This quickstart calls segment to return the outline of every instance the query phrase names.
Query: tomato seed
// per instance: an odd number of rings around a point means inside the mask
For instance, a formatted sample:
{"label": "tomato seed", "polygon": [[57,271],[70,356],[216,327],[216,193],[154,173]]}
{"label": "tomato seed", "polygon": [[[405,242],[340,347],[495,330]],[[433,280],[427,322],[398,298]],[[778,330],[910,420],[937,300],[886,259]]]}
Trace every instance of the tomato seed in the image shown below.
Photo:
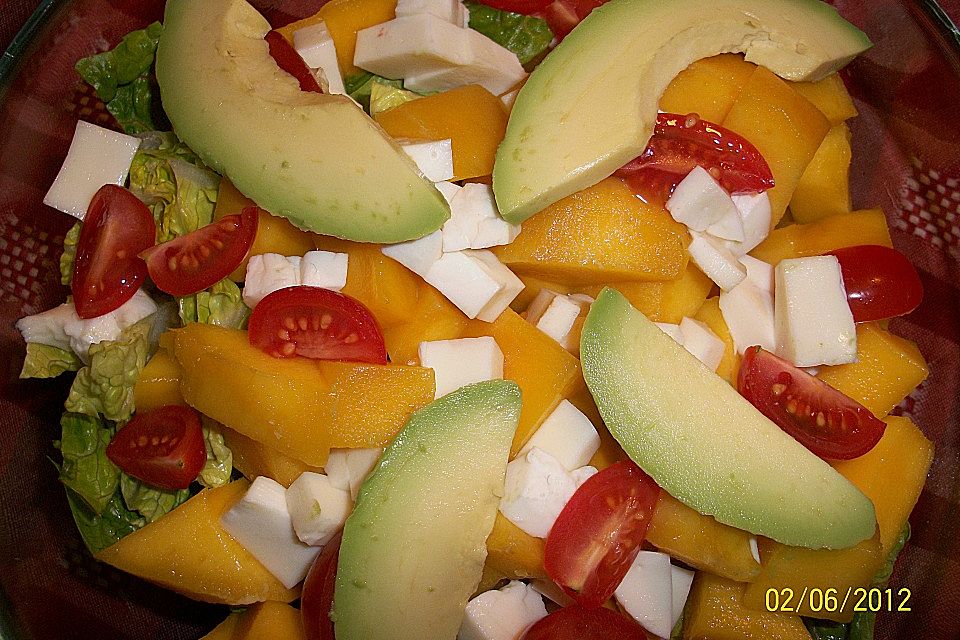
{"label": "tomato seed", "polygon": [[285,342],[290,340],[290,334],[288,330],[282,328],[277,332],[277,336],[280,340]]}
{"label": "tomato seed", "polygon": [[155,447],[159,445],[160,441],[160,439],[158,436],[154,436],[151,440],[151,445]]}
{"label": "tomato seed", "polygon": [[290,356],[294,354],[296,349],[296,345],[291,342],[285,342],[280,348],[280,352],[285,356]]}
{"label": "tomato seed", "polygon": [[146,446],[146,445],[148,441],[147,437],[144,435],[142,435],[138,438],[137,442],[140,447]]}
{"label": "tomato seed", "polygon": [[167,434],[163,435],[160,441],[160,442],[165,444],[170,440],[169,435],[165,435]]}
{"label": "tomato seed", "polygon": [[781,396],[786,389],[786,385],[778,383],[776,383],[771,386],[771,390],[774,396]]}
{"label": "tomato seed", "polygon": [[320,320],[317,316],[313,316],[311,320],[311,325],[313,330],[315,331],[319,331],[320,329]]}
{"label": "tomato seed", "polygon": [[206,259],[210,257],[212,251],[207,245],[202,245],[199,247],[199,251],[202,257],[202,258]]}
{"label": "tomato seed", "polygon": [[325,330],[331,325],[332,321],[332,316],[329,314],[324,314],[321,319],[320,324],[321,329]]}
{"label": "tomato seed", "polygon": [[353,344],[359,341],[359,337],[356,333],[352,333],[344,339],[344,343],[347,344]]}
{"label": "tomato seed", "polygon": [[224,247],[224,243],[218,239],[214,239],[210,240],[210,244],[212,244],[217,251],[222,250]]}
{"label": "tomato seed", "polygon": [[178,267],[178,263],[176,257],[172,257],[168,259],[168,269],[171,271],[176,271]]}
{"label": "tomato seed", "polygon": [[290,316],[284,318],[283,325],[286,328],[291,331],[296,331],[297,327],[296,321]]}
{"label": "tomato seed", "polygon": [[298,325],[301,331],[306,331],[308,328],[308,321],[306,317],[300,317],[298,320]]}

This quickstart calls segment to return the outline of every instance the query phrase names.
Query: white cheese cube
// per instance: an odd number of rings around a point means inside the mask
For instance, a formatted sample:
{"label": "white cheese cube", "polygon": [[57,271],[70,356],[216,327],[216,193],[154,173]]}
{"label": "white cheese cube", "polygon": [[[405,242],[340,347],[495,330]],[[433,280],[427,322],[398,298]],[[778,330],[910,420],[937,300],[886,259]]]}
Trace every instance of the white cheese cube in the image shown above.
{"label": "white cheese cube", "polygon": [[515,225],[507,222],[499,216],[482,219],[478,225],[478,230],[470,247],[476,249],[480,249],[510,244],[517,238],[521,230],[520,225]]}
{"label": "white cheese cube", "polygon": [[450,199],[451,217],[444,225],[444,251],[449,252],[467,249],[481,249],[510,243],[519,235],[520,227],[506,222],[500,217],[492,189],[489,185],[478,183],[467,183]]}
{"label": "white cheese cube", "polygon": [[[358,31],[354,59],[356,66],[387,78],[396,79],[406,78],[418,74],[425,74],[454,67],[470,66],[474,58],[469,31],[428,13],[403,16],[402,17]],[[415,86],[405,83],[407,87],[415,91],[424,92]]]}
{"label": "white cheese cube", "polygon": [[717,238],[741,243],[744,239],[744,228],[738,211],[734,208],[733,211],[726,212],[721,219],[707,227],[705,232]]}
{"label": "white cheese cube", "polygon": [[511,89],[526,78],[527,74],[515,54],[480,33],[466,27],[462,32],[469,45],[472,56],[467,64],[452,64],[436,70],[406,75],[404,84],[408,89],[421,92],[443,91],[470,84],[478,84],[494,95],[499,95]]}
{"label": "white cheese cube", "polygon": [[857,357],[855,324],[849,307],[838,260],[835,256],[827,255],[783,260],[776,267],[775,323],[777,342],[777,354],[800,367],[809,367],[823,364],[832,365],[855,362]]}
{"label": "white cheese cube", "polygon": [[482,337],[423,342],[419,346],[420,365],[434,370],[436,387],[435,398],[441,397],[466,385],[487,380],[502,379],[503,375],[504,355],[493,337],[486,336]]}
{"label": "white cheese cube", "polygon": [[694,577],[694,572],[671,564],[672,601],[670,629],[675,628],[680,619],[691,588]]}
{"label": "white cheese cube", "polygon": [[525,286],[522,281],[491,252],[486,250],[476,250],[464,252],[484,265],[490,275],[501,284],[501,288],[481,310],[475,318],[485,322],[494,322],[520,293]]}
{"label": "white cheese cube", "polygon": [[730,290],[746,278],[746,269],[730,251],[720,241],[709,236],[690,230],[692,241],[688,248],[692,260],[704,273],[724,291]]}
{"label": "white cheese cube", "polygon": [[661,638],[669,638],[673,627],[671,623],[673,607],[672,573],[669,555],[660,552],[640,551],[613,595],[624,610],[649,632]]}
{"label": "white cheese cube", "polygon": [[751,554],[757,563],[760,564],[761,562],[759,551],[757,538],[754,536],[750,536],[749,542]]}
{"label": "white cheese cube", "polygon": [[725,349],[725,344],[705,323],[684,316],[679,324],[683,340],[683,347],[698,359],[709,369],[715,372],[723,357]]}
{"label": "white cheese cube", "polygon": [[732,199],[739,212],[743,229],[744,238],[742,242],[737,242],[730,240],[725,240],[723,244],[735,255],[744,255],[752,250],[768,237],[771,229],[772,214],[769,198],[766,192],[751,194],[733,195]]}
{"label": "white cheese cube", "polygon": [[420,14],[430,14],[454,25],[461,26],[463,6],[459,0],[398,0],[395,12],[396,17],[410,16]]}
{"label": "white cheese cube", "polygon": [[499,510],[505,517],[531,536],[542,538],[546,538],[558,516],[577,488],[576,481],[558,460],[551,455],[534,447],[525,454],[516,458],[507,465],[504,494],[500,501]]}
{"label": "white cheese cube", "polygon": [[507,109],[508,111],[512,111],[513,106],[519,93],[519,89],[515,89],[500,96],[501,101]]}
{"label": "white cheese cube", "polygon": [[569,472],[586,465],[600,447],[600,438],[591,421],[570,402],[565,399],[545,419],[518,455],[524,455],[535,447],[548,453],[560,462]]}
{"label": "white cheese cube", "polygon": [[476,318],[484,309],[504,289],[504,283],[499,280],[482,261],[465,252],[445,253],[433,263],[423,277],[426,281],[437,289],[469,318]]}
{"label": "white cheese cube", "polygon": [[679,183],[666,203],[666,208],[676,221],[686,225],[691,229],[702,232],[725,219],[736,218],[739,222],[739,214],[731,198],[715,179],[704,168],[697,166]]}
{"label": "white cheese cube", "polygon": [[327,83],[327,91],[331,94],[346,94],[343,79],[339,68],[335,43],[325,23],[321,22],[294,31],[293,36],[295,49],[309,68],[322,70]]}
{"label": "white cheese cube", "polygon": [[284,256],[273,253],[267,253],[251,256],[247,265],[242,296],[245,304],[252,309],[265,297],[271,293],[280,289],[299,285],[301,274],[301,256]]}
{"label": "white cheese cube", "polygon": [[578,489],[588,480],[599,472],[598,469],[592,466],[583,466],[572,471],[571,470],[571,475]]}
{"label": "white cheese cube", "polygon": [[744,255],[738,259],[743,264],[746,269],[747,275],[747,279],[763,290],[773,295],[775,282],[773,265],[748,255]]}
{"label": "white cheese cube", "polygon": [[759,346],[771,352],[776,349],[775,319],[774,312],[774,298],[771,293],[759,287],[754,280],[749,277],[732,289],[720,293],[719,304],[721,312],[733,339],[736,351],[742,355],[750,346]]}
{"label": "white cheese cube", "polygon": [[514,580],[498,590],[487,591],[474,598],[466,605],[462,625],[457,636],[457,640],[519,640],[532,625],[547,615],[542,598],[536,590],[522,582]]}
{"label": "white cheese cube", "polygon": [[679,324],[665,323],[661,323],[657,322],[656,326],[669,336],[676,342],[682,346],[684,341],[683,334]]}
{"label": "white cheese cube", "polygon": [[577,319],[583,311],[583,307],[566,296],[556,296],[537,321],[536,327],[551,338],[565,347],[569,335]]}
{"label": "white cheese cube", "polygon": [[438,230],[422,238],[397,244],[382,246],[381,253],[395,260],[421,277],[425,277],[428,271],[442,257],[442,232]]}
{"label": "white cheese cube", "polygon": [[442,140],[415,142],[400,144],[403,150],[417,165],[422,174],[430,181],[436,183],[451,180],[454,175],[452,144],[451,138]]}
{"label": "white cheese cube", "polygon": [[535,326],[555,298],[561,295],[557,292],[545,288],[540,290],[528,306],[524,313],[526,321]]}
{"label": "white cheese cube", "polygon": [[244,496],[220,518],[222,526],[232,536],[287,588],[292,588],[304,578],[320,549],[304,544],[297,538],[287,507],[284,487],[272,479],[262,476],[255,479]]}
{"label": "white cheese cube", "polygon": [[312,472],[303,472],[288,488],[285,496],[287,507],[296,534],[303,543],[313,546],[323,546],[342,528],[352,508],[352,501],[350,492],[333,486],[329,478],[325,475]]}
{"label": "white cheese cube", "polygon": [[355,500],[361,485],[371,473],[379,460],[383,450],[379,448],[332,448],[328,456],[328,460],[324,468],[326,474],[332,487],[349,492],[351,499]]}
{"label": "white cheese cube", "polygon": [[316,250],[305,253],[300,262],[300,285],[324,288],[335,291],[339,291],[346,285],[348,269],[348,254]]}
{"label": "white cheese cube", "polygon": [[449,205],[452,203],[453,199],[462,188],[458,185],[451,182],[441,181],[434,185],[441,193]]}
{"label": "white cheese cube", "polygon": [[93,196],[105,184],[123,185],[128,175],[131,162],[141,143],[139,138],[112,131],[83,121],[78,121],[70,147],[59,172],[43,199],[43,203],[79,219],[83,220]]}

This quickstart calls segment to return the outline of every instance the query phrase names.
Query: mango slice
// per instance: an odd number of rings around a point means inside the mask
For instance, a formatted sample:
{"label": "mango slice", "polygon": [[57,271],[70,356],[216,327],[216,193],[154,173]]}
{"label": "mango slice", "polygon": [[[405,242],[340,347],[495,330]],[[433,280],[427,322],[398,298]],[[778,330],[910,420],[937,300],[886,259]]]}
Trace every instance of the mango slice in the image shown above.
{"label": "mango slice", "polygon": [[831,124],[835,126],[855,117],[858,113],[848,92],[841,78],[836,72],[816,82],[795,82],[789,84],[793,89],[813,104],[821,111]]}
{"label": "mango slice", "polygon": [[252,481],[259,476],[269,477],[287,487],[303,473],[307,471],[322,472],[321,468],[307,465],[296,459],[281,453],[236,431],[220,425],[220,429],[226,444],[232,451],[234,467],[247,478]]}
{"label": "mango slice", "polygon": [[178,363],[168,350],[160,348],[148,362],[138,378],[134,390],[134,405],[139,412],[145,412],[166,405],[182,405],[186,404],[180,392],[180,380],[182,372]]}
{"label": "mango slice", "polygon": [[486,566],[510,579],[548,578],[544,566],[544,540],[530,536],[504,517],[498,511],[493,529],[486,542],[487,550]]}
{"label": "mango slice", "polygon": [[247,480],[239,480],[218,488],[204,490],[162,518],[123,538],[97,555],[99,560],[144,579],[201,601],[234,605],[245,605],[266,600],[289,602],[298,597],[298,591],[285,589],[266,569],[220,526],[220,516],[240,499],[249,486]]}
{"label": "mango slice", "polygon": [[524,223],[521,233],[513,243],[493,249],[498,258],[516,272],[572,285],[585,285],[624,281],[672,280],[679,277],[687,265],[689,237],[684,226],[675,222],[664,209],[647,204],[635,197],[621,181],[611,178],[560,200]]}
{"label": "mango slice", "polygon": [[702,119],[715,123],[721,123],[728,113],[745,85],[756,69],[756,65],[745,61],[742,55],[732,54],[723,54],[694,62],[671,81],[660,100],[660,109],[665,112],[682,114],[697,113]]}
{"label": "mango slice", "polygon": [[264,602],[255,605],[240,615],[234,635],[236,640],[305,640],[306,636],[304,631],[300,610],[282,602]]}
{"label": "mango slice", "polygon": [[581,288],[580,292],[596,297],[605,286],[609,286],[621,292],[630,302],[635,307],[655,322],[679,323],[683,317],[692,317],[702,305],[713,288],[713,282],[691,261],[677,279],[654,282],[620,282],[607,285],[593,285]]}
{"label": "mango slice", "polygon": [[851,135],[846,125],[842,123],[832,127],[802,175],[790,202],[790,210],[795,221],[799,223],[813,222],[822,218],[850,212],[849,173],[852,156],[850,141]]}
{"label": "mango slice", "polygon": [[736,351],[732,336],[720,310],[719,303],[719,297],[714,297],[705,301],[693,317],[695,319],[703,322],[724,342],[725,348],[723,357],[716,371],[718,375],[735,387],[737,386],[737,376],[739,368],[740,357]]}
{"label": "mango slice", "polygon": [[418,300],[416,308],[405,322],[384,327],[384,336],[387,349],[391,362],[398,364],[415,365],[419,364],[419,346],[422,341],[444,340],[458,338],[469,321],[463,313],[434,288],[424,282],[418,284]]}
{"label": "mango slice", "polygon": [[883,211],[879,209],[870,209],[832,216],[807,224],[796,224],[773,230],[767,238],[749,254],[774,266],[783,259],[819,255],[839,248],[867,244],[873,244],[892,247],[892,241]]}
{"label": "mango slice", "polygon": [[235,613],[231,613],[228,617],[210,632],[199,640],[233,640],[235,631],[241,614]]}

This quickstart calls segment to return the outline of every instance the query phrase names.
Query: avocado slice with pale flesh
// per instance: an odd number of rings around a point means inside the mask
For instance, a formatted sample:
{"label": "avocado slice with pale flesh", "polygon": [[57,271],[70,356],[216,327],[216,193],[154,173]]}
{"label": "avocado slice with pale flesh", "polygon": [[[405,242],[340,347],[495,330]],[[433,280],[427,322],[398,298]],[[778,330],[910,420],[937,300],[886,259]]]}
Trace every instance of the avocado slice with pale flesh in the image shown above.
{"label": "avocado slice with pale flesh", "polygon": [[713,516],[717,521],[794,546],[837,549],[849,547],[875,534],[876,521],[873,503],[844,477],[765,417],[724,380],[714,374],[636,309],[617,291],[606,287],[593,304],[584,324],[581,342],[581,360],[585,379],[607,428],[631,458],[667,492],[699,512]]}
{"label": "avocado slice with pale flesh", "polygon": [[722,53],[738,52],[789,81],[816,81],[837,70],[871,45],[866,35],[840,17],[833,8],[817,0],[613,0],[594,10],[531,74],[515,100],[504,139],[497,152],[492,182],[500,212],[507,221],[517,224],[560,199],[600,181],[643,152],[653,132],[659,100],[672,78],[696,60]]}
{"label": "avocado slice with pale flesh", "polygon": [[347,96],[302,92],[297,81],[277,66],[264,39],[270,25],[246,0],[168,0],[155,68],[164,108],[178,136],[215,170],[228,177],[239,190],[269,212],[285,217],[301,228],[350,240],[392,243],[418,238],[437,230],[449,216],[449,206],[434,186],[422,177],[413,161]]}
{"label": "avocado slice with pale flesh", "polygon": [[354,510],[345,524],[340,551],[332,616],[337,640],[455,640],[467,601],[479,584],[486,556],[486,539],[492,530],[500,498],[512,439],[518,422],[521,403],[519,387],[511,381],[496,380],[469,385],[443,397],[413,414],[399,435],[386,450],[374,472],[361,487]]}

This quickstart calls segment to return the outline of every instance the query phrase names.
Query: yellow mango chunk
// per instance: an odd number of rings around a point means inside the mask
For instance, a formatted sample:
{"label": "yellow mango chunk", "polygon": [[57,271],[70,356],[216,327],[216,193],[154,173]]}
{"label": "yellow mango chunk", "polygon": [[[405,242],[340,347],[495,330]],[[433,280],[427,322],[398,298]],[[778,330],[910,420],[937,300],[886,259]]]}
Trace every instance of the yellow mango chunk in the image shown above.
{"label": "yellow mango chunk", "polygon": [[339,68],[344,77],[363,71],[353,64],[357,31],[391,20],[395,17],[396,0],[330,0],[314,15],[290,24],[277,30],[293,45],[293,32],[324,21],[335,44]]}
{"label": "yellow mango chunk", "polygon": [[[275,253],[287,256],[302,255],[314,248],[313,242],[314,234],[297,228],[285,218],[275,216],[260,208],[257,230],[253,244],[247,255],[238,267],[228,277],[235,282],[244,281],[247,264],[250,256],[268,253]],[[243,196],[227,178],[221,178],[216,207],[213,216],[214,221],[226,216],[238,213],[248,206],[257,206],[253,201]]]}
{"label": "yellow mango chunk", "polygon": [[932,461],[934,450],[933,445],[909,419],[904,417],[889,416],[884,420],[887,424],[883,437],[873,449],[861,457],[852,460],[832,462],[834,467],[871,499],[875,506],[883,557],[887,557],[906,523],[921,493]]}
{"label": "yellow mango chunk", "polygon": [[211,631],[207,634],[203,636],[200,640],[233,640],[235,631],[241,614],[235,613],[231,613],[227,618]]}
{"label": "yellow mango chunk", "polygon": [[346,241],[326,236],[316,236],[316,248],[321,250],[348,254],[347,281],[341,292],[362,302],[374,315],[383,328],[408,320],[415,312],[418,301],[420,278],[394,260],[382,254],[381,245]]}
{"label": "yellow mango chunk", "polygon": [[498,512],[495,521],[493,529],[487,540],[487,553],[486,566],[511,579],[548,578],[544,566],[544,540],[530,536],[511,522]]}
{"label": "yellow mango chunk", "polygon": [[744,608],[741,603],[744,585],[700,571],[695,577],[685,609],[682,638],[688,640],[810,640],[810,636],[799,616],[767,611],[758,612]]}
{"label": "yellow mango chunk", "polygon": [[676,223],[664,209],[645,203],[634,195],[619,179],[610,178],[558,201],[525,222],[522,231],[513,243],[492,249],[498,258],[516,272],[572,285],[585,285],[624,281],[668,280],[678,278],[686,267],[689,257],[686,249],[689,239],[684,226]]}
{"label": "yellow mango chunk", "polygon": [[470,599],[484,592],[497,588],[500,582],[507,580],[506,576],[488,565],[484,565],[480,581],[474,593]]}
{"label": "yellow mango chunk", "polygon": [[281,602],[264,602],[255,605],[244,612],[240,616],[234,636],[236,640],[306,640],[300,610]]}
{"label": "yellow mango chunk", "polygon": [[841,78],[836,72],[817,82],[803,82],[789,83],[792,88],[818,108],[832,125],[840,124],[856,116],[858,113],[848,92]]}
{"label": "yellow mango chunk", "polygon": [[705,301],[693,318],[703,322],[725,343],[724,355],[716,371],[718,375],[736,388],[740,357],[736,351],[732,336],[720,310],[719,303],[719,297],[714,297]]}
{"label": "yellow mango chunk", "polygon": [[789,84],[764,67],[757,67],[721,124],[744,137],[756,146],[769,165],[776,184],[768,193],[771,202],[773,228],[783,216],[801,176],[822,142],[830,127],[828,120],[813,104],[791,88]]}
{"label": "yellow mango chunk", "polygon": [[239,480],[217,488],[204,490],[160,519],[125,537],[96,555],[97,559],[146,580],[201,601],[233,605],[245,605],[267,600],[290,602],[298,596],[298,590],[288,590],[220,526],[220,516],[241,498],[249,486],[247,480]]}
{"label": "yellow mango chunk", "polygon": [[847,213],[851,210],[849,187],[849,172],[852,156],[850,141],[851,135],[846,125],[842,123],[833,127],[824,139],[810,163],[802,175],[790,202],[790,210],[795,221],[799,223],[809,223],[829,216]]}
{"label": "yellow mango chunk", "polygon": [[884,213],[879,209],[870,209],[837,215],[807,224],[797,224],[775,229],[770,234],[750,255],[776,266],[782,259],[820,255],[839,248],[859,245],[872,244],[892,247],[892,242]]}
{"label": "yellow mango chunk", "polygon": [[660,100],[660,111],[682,114],[697,113],[702,119],[716,123],[722,122],[756,68],[756,65],[745,61],[742,55],[724,54],[696,61],[672,80]]}
{"label": "yellow mango chunk", "polygon": [[491,174],[497,147],[503,138],[506,128],[507,116],[501,100],[479,85],[467,85],[452,90],[411,101],[377,115],[375,119],[387,133],[395,138],[404,139],[435,140],[451,139],[454,165],[454,180],[462,180]]}
{"label": "yellow mango chunk", "polygon": [[609,286],[621,292],[630,302],[635,307],[653,321],[677,324],[684,317],[692,317],[707,298],[713,287],[712,281],[690,261],[678,279],[655,282],[618,282],[607,285],[594,285],[582,288],[579,292],[596,297],[605,286]]}
{"label": "yellow mango chunk", "polygon": [[324,466],[330,447],[378,447],[387,444],[399,430],[413,411],[432,401],[434,392],[433,371],[417,367],[317,361],[299,358],[281,359],[272,358],[249,344],[246,332],[208,325],[191,324],[176,332],[175,356],[182,368],[181,392],[187,403],[217,421],[280,452],[313,466]]}
{"label": "yellow mango chunk", "polygon": [[259,476],[266,476],[287,487],[303,473],[307,471],[322,472],[322,468],[309,466],[298,460],[283,454],[265,445],[224,426],[220,425],[220,429],[226,445],[231,449],[234,467],[241,472],[244,476],[252,481]]}
{"label": "yellow mango chunk", "polygon": [[387,349],[391,362],[398,364],[415,365],[419,364],[419,344],[424,341],[444,340],[457,338],[465,328],[469,320],[463,313],[434,288],[422,281],[419,285],[418,303],[413,313],[405,322],[384,327],[384,336]]}
{"label": "yellow mango chunk", "polygon": [[713,517],[701,514],[680,502],[662,490],[647,533],[647,541],[659,549],[695,568],[741,582],[753,580],[760,572],[760,566],[753,557],[750,546],[751,533],[719,523]]}
{"label": "yellow mango chunk", "polygon": [[182,405],[186,404],[180,392],[180,380],[182,373],[179,365],[175,359],[166,349],[160,348],[148,362],[138,378],[134,390],[134,405],[139,412],[143,412],[167,405]]}
{"label": "yellow mango chunk", "polygon": [[885,416],[925,379],[929,372],[925,361],[916,344],[882,329],[877,323],[862,323],[857,325],[857,363],[822,367],[817,375],[820,379],[863,405],[878,417]]}
{"label": "yellow mango chunk", "polygon": [[517,454],[541,423],[556,407],[562,399],[578,392],[584,386],[579,360],[570,354],[551,338],[536,328],[510,309],[506,309],[494,323],[488,323],[477,320],[469,321],[461,337],[493,336],[504,355],[504,379],[513,380],[519,385],[523,400],[518,426],[511,449],[511,459]]}

